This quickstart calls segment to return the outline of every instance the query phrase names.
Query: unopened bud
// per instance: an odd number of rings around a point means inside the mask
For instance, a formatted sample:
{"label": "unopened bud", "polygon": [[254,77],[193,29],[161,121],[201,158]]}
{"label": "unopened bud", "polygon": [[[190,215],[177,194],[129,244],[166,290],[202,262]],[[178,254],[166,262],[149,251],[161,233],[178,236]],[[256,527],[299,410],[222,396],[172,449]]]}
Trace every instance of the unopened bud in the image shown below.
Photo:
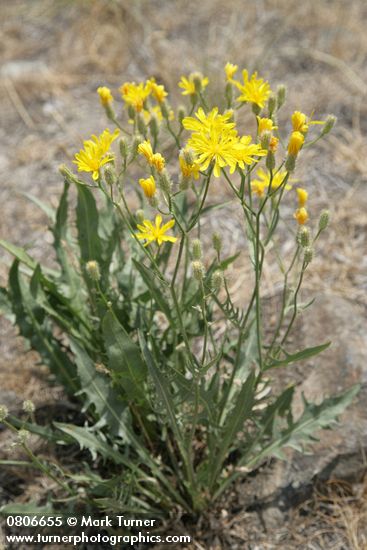
{"label": "unopened bud", "polygon": [[101,276],[100,274],[100,270],[98,262],[91,260],[86,263],[86,271],[91,280],[97,282],[99,281]]}
{"label": "unopened bud", "polygon": [[292,155],[288,155],[285,164],[285,168],[287,172],[291,172],[295,170],[296,162],[296,157]]}
{"label": "unopened bud", "polygon": [[277,108],[278,110],[282,107],[285,102],[286,98],[286,89],[285,85],[279,85],[277,89]]}
{"label": "unopened bud", "polygon": [[269,117],[271,118],[273,114],[277,109],[277,98],[273,95],[272,94],[269,98],[268,103]]}
{"label": "unopened bud", "polygon": [[127,141],[123,136],[119,141],[119,146],[121,157],[125,160],[128,154],[128,146]]}
{"label": "unopened bud", "polygon": [[212,241],[214,250],[219,254],[222,248],[222,238],[220,234],[216,232],[212,235]]}
{"label": "unopened bud", "polygon": [[200,281],[203,279],[205,272],[204,266],[201,261],[197,260],[196,260],[191,263],[194,278]]}
{"label": "unopened bud", "polygon": [[321,135],[323,136],[329,133],[335,125],[337,121],[337,118],[333,115],[329,115],[326,120],[321,131]]}
{"label": "unopened bud", "polygon": [[161,108],[162,116],[166,119],[168,120],[170,116],[170,110],[171,110],[169,105],[167,101],[164,100],[161,104]]}
{"label": "unopened bud", "polygon": [[185,191],[189,188],[191,181],[192,181],[190,177],[181,176],[179,183],[179,188],[181,191]]}
{"label": "unopened bud", "polygon": [[18,438],[20,443],[24,445],[26,444],[30,436],[30,432],[28,430],[24,429],[20,429],[17,434]]}
{"label": "unopened bud", "polygon": [[132,105],[128,105],[127,112],[128,110],[128,115],[130,119],[135,120],[135,116],[136,112],[133,106]]}
{"label": "unopened bud", "polygon": [[0,422],[3,422],[7,417],[9,413],[8,408],[4,405],[0,405]]}
{"label": "unopened bud", "polygon": [[34,403],[30,400],[25,400],[22,406],[24,411],[29,414],[33,414],[35,411],[35,407]]}
{"label": "unopened bud", "polygon": [[169,194],[171,193],[172,182],[171,181],[168,172],[164,169],[159,175],[159,181],[160,187],[164,193]]}
{"label": "unopened bud", "polygon": [[227,82],[225,89],[225,94],[227,101],[228,105],[232,105],[233,97],[233,84],[232,86],[231,82]]}
{"label": "unopened bud", "polygon": [[138,209],[135,213],[135,215],[137,222],[141,224],[144,221],[145,217],[144,210],[140,209]]}
{"label": "unopened bud", "polygon": [[144,119],[142,115],[139,113],[137,116],[137,127],[140,133],[144,135],[146,134],[146,124]]}
{"label": "unopened bud", "polygon": [[260,114],[261,110],[261,106],[260,108],[257,104],[253,103],[252,104],[252,111],[256,116]]}
{"label": "unopened bud", "polygon": [[59,173],[63,176],[68,183],[74,183],[78,181],[77,177],[73,174],[65,164],[61,164],[58,169],[59,169]]}
{"label": "unopened bud", "polygon": [[274,170],[276,163],[274,154],[270,149],[267,154],[266,161],[266,166],[268,169],[269,170]]}
{"label": "unopened bud", "polygon": [[313,248],[309,247],[306,247],[304,250],[304,262],[307,264],[311,263],[311,262],[313,258],[314,252]]}
{"label": "unopened bud", "polygon": [[159,129],[159,126],[158,119],[155,113],[153,113],[152,112],[151,117],[149,124],[149,127],[152,134],[154,138],[157,138]]}
{"label": "unopened bud", "polygon": [[200,240],[198,239],[194,239],[192,242],[192,255],[194,260],[200,260],[202,257],[202,245]]}
{"label": "unopened bud", "polygon": [[218,270],[216,271],[215,271],[212,277],[212,288],[215,292],[219,292],[219,290],[223,287],[224,283],[224,276],[222,271]]}
{"label": "unopened bud", "polygon": [[186,110],[185,106],[181,105],[178,108],[177,114],[178,120],[180,123],[181,125],[183,118],[187,117],[186,116]]}
{"label": "unopened bud", "polygon": [[144,141],[144,139],[141,135],[138,135],[134,136],[131,146],[131,157],[133,160],[136,156],[138,152],[138,148],[140,144]]}
{"label": "unopened bud", "polygon": [[329,223],[330,218],[330,214],[328,210],[323,210],[321,213],[319,220],[319,231],[322,231],[326,229]]}
{"label": "unopened bud", "polygon": [[261,139],[260,141],[262,150],[263,149],[268,149],[272,135],[270,131],[268,130],[266,130],[261,133]]}
{"label": "unopened bud", "polygon": [[106,183],[110,186],[112,186],[116,183],[117,179],[117,177],[114,168],[110,165],[109,165],[105,167],[104,171],[104,175]]}
{"label": "unopened bud", "polygon": [[310,233],[308,228],[304,226],[301,226],[298,231],[297,236],[297,242],[304,248],[309,247],[310,241]]}
{"label": "unopened bud", "polygon": [[194,163],[194,158],[192,150],[189,148],[184,148],[186,149],[182,149],[181,152],[183,158],[186,163],[186,164],[191,165]]}

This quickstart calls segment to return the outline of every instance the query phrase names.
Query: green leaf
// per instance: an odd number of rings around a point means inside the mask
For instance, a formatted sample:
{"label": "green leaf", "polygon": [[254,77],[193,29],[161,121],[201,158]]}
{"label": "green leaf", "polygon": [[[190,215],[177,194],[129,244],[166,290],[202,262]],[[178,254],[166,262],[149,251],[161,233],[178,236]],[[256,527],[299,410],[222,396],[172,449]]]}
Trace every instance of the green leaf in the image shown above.
{"label": "green leaf", "polygon": [[120,323],[113,312],[109,311],[105,316],[102,323],[106,349],[109,360],[109,366],[112,376],[120,385],[124,389],[129,400],[145,400],[144,384],[147,374],[147,368],[142,358],[139,347],[132,341],[129,335]]}
{"label": "green leaf", "polygon": [[248,419],[251,414],[254,402],[255,390],[255,383],[256,377],[254,371],[251,371],[248,377],[242,387],[237,397],[233,408],[228,414],[219,439],[219,445],[217,454],[211,467],[211,478],[212,484],[215,483],[217,477],[221,469],[223,463],[235,438],[240,430],[243,428],[244,422]]}
{"label": "green leaf", "polygon": [[13,313],[12,306],[10,298],[9,300],[8,292],[5,287],[0,287],[0,313],[8,319],[11,323],[15,323],[15,316]]}
{"label": "green leaf", "polygon": [[22,192],[21,194],[27,198],[29,200],[35,204],[48,216],[50,220],[54,223],[56,219],[56,213],[55,209],[38,198],[31,194],[26,192]]}
{"label": "green leaf", "polygon": [[30,502],[28,503],[10,503],[5,505],[0,508],[0,514],[5,515],[47,515],[45,516],[55,514],[55,511],[51,503],[44,506],[40,506],[35,502]]}
{"label": "green leaf", "polygon": [[95,260],[102,266],[102,245],[98,233],[98,212],[94,196],[86,186],[79,185],[77,186],[78,194],[78,199],[76,211],[77,219],[78,238],[81,254],[81,258],[84,264],[91,260]]}
{"label": "green leaf", "polygon": [[[33,271],[35,269],[37,262],[26,252],[24,248],[14,245],[0,238],[0,246]],[[56,277],[60,274],[58,272],[50,268],[46,268],[45,271],[50,275]]]}
{"label": "green leaf", "polygon": [[219,269],[224,271],[226,269],[239,257],[240,253],[240,252],[237,253],[229,257],[222,261],[221,262],[218,267]]}
{"label": "green leaf", "polygon": [[266,366],[264,370],[268,370],[272,368],[284,366],[291,363],[300,361],[314,356],[320,353],[326,349],[330,346],[331,342],[327,342],[327,343],[313,347],[306,348],[303,350],[294,354],[286,354],[286,358],[279,360],[271,359],[272,362]]}

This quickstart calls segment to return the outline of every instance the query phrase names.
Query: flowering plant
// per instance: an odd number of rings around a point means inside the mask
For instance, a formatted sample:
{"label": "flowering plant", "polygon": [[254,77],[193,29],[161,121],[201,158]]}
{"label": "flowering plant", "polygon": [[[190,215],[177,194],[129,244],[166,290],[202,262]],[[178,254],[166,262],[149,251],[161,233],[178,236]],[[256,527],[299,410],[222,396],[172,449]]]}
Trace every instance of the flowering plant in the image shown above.
{"label": "flowering plant", "polygon": [[[286,445],[301,449],[313,440],[313,431],[330,426],[359,389],[355,387],[318,405],[304,401],[304,411],[295,419],[292,414],[293,384],[279,391],[273,383],[277,370],[317,355],[330,344],[325,342],[302,350],[289,351],[288,340],[299,312],[309,306],[299,302],[302,282],[311,263],[316,243],[328,224],[329,212],[323,211],[316,225],[309,229],[308,192],[298,185],[294,193],[292,177],[298,158],[333,128],[335,117],[317,123],[298,110],[291,117],[290,136],[278,127],[278,113],[285,101],[285,87],[272,91],[268,82],[244,70],[241,81],[236,79],[237,66],[227,63],[221,105],[209,107],[207,95],[209,80],[197,72],[182,78],[179,85],[190,104],[174,112],[168,104],[166,89],[152,78],[142,83],[127,82],[119,88],[125,108],[122,116],[117,116],[116,100],[107,87],[97,88],[100,100],[115,130],[106,129],[86,141],[74,160],[78,174],[63,166],[59,169],[66,183],[57,210],[41,204],[50,219],[58,270],[39,265],[25,250],[1,240],[1,245],[16,257],[9,273],[9,287],[1,289],[1,307],[71,396],[78,400],[85,415],[84,425],[55,422],[46,427],[39,425],[28,402],[23,419],[9,415],[5,407],[0,408],[0,419],[17,434],[32,464],[57,481],[60,492],[72,502],[107,510],[131,510],[149,513],[168,512],[173,505],[198,514],[220,496],[235,479],[246,474],[267,456],[279,456]],[[202,221],[229,203],[219,201],[212,189],[215,178],[222,178],[232,204],[241,212],[253,276],[249,301],[236,305],[226,272],[240,255],[226,256],[226,244],[218,232],[208,236]],[[27,442],[30,433],[64,445],[78,444],[92,453],[81,468],[57,466],[35,456]],[[273,248],[284,280],[277,322],[270,327],[263,313],[262,288],[265,258]],[[284,217],[295,248],[291,258],[281,259],[278,240],[286,238],[282,224]],[[256,127],[254,135],[240,132],[241,113],[249,107]],[[70,187],[78,194],[74,221],[68,218]],[[288,203],[295,201],[294,216],[287,217]],[[321,131],[312,136],[312,124],[320,124]],[[132,208],[135,193],[140,209]]]}

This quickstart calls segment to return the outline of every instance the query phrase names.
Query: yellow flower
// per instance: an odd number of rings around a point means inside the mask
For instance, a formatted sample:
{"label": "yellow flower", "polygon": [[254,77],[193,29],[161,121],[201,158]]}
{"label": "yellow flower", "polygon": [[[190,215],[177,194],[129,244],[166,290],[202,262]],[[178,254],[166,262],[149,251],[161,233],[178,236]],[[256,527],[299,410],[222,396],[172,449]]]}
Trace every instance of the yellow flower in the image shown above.
{"label": "yellow flower", "polygon": [[232,81],[234,76],[238,69],[238,66],[233,64],[229,62],[227,62],[225,66],[225,72],[227,81]]}
{"label": "yellow flower", "polygon": [[308,193],[305,189],[301,188],[297,188],[296,190],[298,197],[298,199],[299,207],[303,207],[306,205],[308,198]]}
{"label": "yellow flower", "polygon": [[155,224],[148,220],[143,221],[142,225],[138,224],[137,226],[140,232],[141,233],[136,233],[136,237],[141,240],[146,240],[147,242],[143,245],[146,246],[155,241],[160,245],[164,242],[168,241],[173,243],[177,241],[177,238],[172,236],[166,235],[165,234],[168,230],[174,226],[176,220],[171,220],[167,223],[161,226],[162,222],[162,217],[158,214],[155,219]]}
{"label": "yellow flower", "polygon": [[179,158],[179,162],[182,175],[184,178],[188,178],[192,177],[196,180],[199,179],[199,175],[200,167],[199,163],[195,160],[194,159],[193,163],[188,163],[185,159],[183,154],[180,154]]}
{"label": "yellow flower", "polygon": [[303,133],[301,134],[306,134],[308,130],[308,122],[307,118],[305,114],[299,111],[295,111],[292,115],[291,120],[292,118],[292,121],[293,131],[297,131]]}
{"label": "yellow flower", "polygon": [[139,83],[138,85],[133,82],[125,82],[119,89],[121,93],[122,97],[126,104],[130,105],[138,112],[142,111],[146,100],[151,92],[151,86],[147,83]]}
{"label": "yellow flower", "polygon": [[261,137],[262,132],[276,130],[278,127],[274,125],[272,119],[268,118],[262,118],[258,116],[257,115],[258,127],[258,133]]}
{"label": "yellow flower", "polygon": [[244,84],[240,84],[239,82],[234,82],[238,88],[242,93],[237,99],[237,101],[240,101],[252,103],[260,107],[260,108],[264,108],[265,104],[269,97],[271,93],[270,86],[268,82],[257,78],[257,72],[253,73],[250,79],[249,78],[247,70],[243,70],[243,76]]}
{"label": "yellow flower", "polygon": [[101,104],[104,106],[108,105],[113,102],[113,97],[111,93],[111,91],[108,87],[102,86],[104,87],[99,87],[97,90],[98,96],[99,94]]}
{"label": "yellow flower", "polygon": [[307,211],[305,207],[300,207],[302,208],[297,209],[294,214],[294,217],[297,221],[299,225],[303,225],[308,222],[309,217]]}
{"label": "yellow flower", "polygon": [[149,140],[145,140],[145,141],[139,144],[138,147],[138,153],[144,156],[146,156],[145,157],[149,164],[151,164],[153,156],[153,152],[151,144]]}
{"label": "yellow flower", "polygon": [[147,81],[147,84],[153,96],[156,100],[157,102],[162,103],[167,95],[168,95],[163,85],[159,84],[157,84],[154,78],[151,78],[151,79]]}
{"label": "yellow flower", "polygon": [[99,171],[102,166],[114,159],[114,154],[107,154],[111,144],[119,135],[119,131],[116,129],[112,135],[108,129],[105,129],[99,137],[92,135],[92,139],[84,142],[84,149],[81,149],[75,156],[75,160],[73,161],[77,166],[79,171],[92,172],[92,179],[97,180],[99,176]]}
{"label": "yellow flower", "polygon": [[[193,132],[203,132],[210,131],[213,129],[221,130],[222,129],[227,131],[235,127],[235,123],[230,121],[233,115],[232,110],[224,114],[219,114],[217,107],[213,108],[207,115],[201,107],[195,112],[196,119],[193,117],[185,117],[182,121],[184,128]],[[238,132],[234,131],[235,135]]]}
{"label": "yellow flower", "polygon": [[288,153],[293,156],[297,156],[304,143],[304,137],[302,133],[298,131],[295,131],[291,134],[288,146]]}
{"label": "yellow flower", "polygon": [[155,167],[158,172],[162,172],[165,166],[165,160],[163,156],[159,153],[156,153],[152,156],[151,161],[151,165]]}
{"label": "yellow flower", "polygon": [[[252,190],[260,196],[262,196],[265,189],[269,187],[270,183],[270,172],[266,171],[260,167],[256,172],[257,179],[252,181],[251,184]],[[273,176],[271,188],[274,190],[279,188],[283,183],[286,175],[286,171],[277,171]],[[287,190],[291,189],[291,185],[287,183],[284,188]]]}
{"label": "yellow flower", "polygon": [[139,183],[142,188],[144,193],[147,198],[151,198],[155,195],[156,191],[156,185],[155,180],[153,176],[148,177],[150,178],[145,179],[141,178],[140,180],[139,178]]}
{"label": "yellow flower", "polygon": [[202,91],[209,83],[209,79],[206,77],[201,77],[196,73],[192,73],[188,77],[182,76],[178,86],[183,89],[182,95],[193,95],[197,93],[197,85],[195,81],[199,76],[200,80],[199,84]]}

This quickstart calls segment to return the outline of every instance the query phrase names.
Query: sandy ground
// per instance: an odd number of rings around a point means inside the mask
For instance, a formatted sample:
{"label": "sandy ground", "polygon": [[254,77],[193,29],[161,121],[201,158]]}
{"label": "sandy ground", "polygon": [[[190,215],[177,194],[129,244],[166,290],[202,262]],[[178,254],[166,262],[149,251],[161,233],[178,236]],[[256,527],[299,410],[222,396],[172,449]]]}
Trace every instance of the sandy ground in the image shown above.
{"label": "sandy ground", "polygon": [[[180,75],[199,69],[213,82],[221,80],[224,63],[230,61],[250,70],[256,69],[275,86],[282,82],[289,88],[288,104],[279,121],[283,124],[295,108],[322,118],[330,112],[338,117],[338,125],[333,134],[301,163],[297,176],[309,190],[311,216],[325,206],[331,210],[332,224],[318,251],[306,287],[321,294],[342,296],[366,306],[367,163],[367,38],[365,31],[367,20],[367,4],[362,0],[311,0],[307,2],[296,0],[203,0],[199,2],[187,0],[118,0],[104,1],[38,0],[9,2],[0,0],[1,21],[0,34],[0,144],[0,237],[27,246],[37,258],[47,259],[50,240],[44,215],[21,194],[27,192],[55,204],[62,184],[56,167],[62,162],[69,162],[85,137],[105,128],[105,117],[95,93],[97,87],[106,83],[116,92],[121,82],[154,76],[170,90],[172,104],[181,101],[177,86]],[[2,375],[1,391],[13,391],[15,401],[19,395],[43,401],[54,399],[41,368],[35,366],[35,356],[25,353],[8,322],[0,320],[0,371]],[[240,239],[234,222],[214,220],[231,239],[234,250]],[[266,291],[270,297],[276,291],[276,281],[272,276],[272,265],[267,265]],[[246,283],[246,270],[232,272],[233,287],[239,288]],[[9,257],[0,250],[0,281],[5,281]],[[273,548],[263,541],[257,548]],[[360,549],[358,539],[349,548]]]}

